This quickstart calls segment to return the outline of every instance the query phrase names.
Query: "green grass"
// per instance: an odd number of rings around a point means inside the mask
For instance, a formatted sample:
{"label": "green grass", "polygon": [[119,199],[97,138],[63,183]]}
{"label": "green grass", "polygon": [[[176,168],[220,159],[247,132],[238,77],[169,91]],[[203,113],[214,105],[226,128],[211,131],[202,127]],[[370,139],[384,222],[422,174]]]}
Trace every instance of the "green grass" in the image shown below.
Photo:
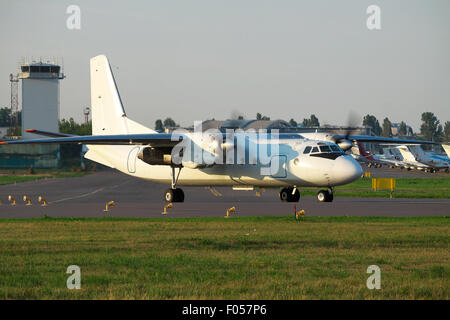
{"label": "green grass", "polygon": [[[403,218],[375,217],[307,217],[302,221],[297,221],[292,217],[254,217],[250,218],[140,219],[62,219],[0,220],[0,299],[93,299],[313,299],[449,299],[450,274],[449,259],[449,217],[425,217]],[[81,290],[66,289],[66,268],[73,264],[81,267]],[[370,290],[366,288],[367,267],[374,264],[381,268],[381,290]]]}
{"label": "green grass", "polygon": [[29,174],[15,175],[17,174],[11,175],[0,175],[0,185],[5,184],[10,184],[23,182],[28,181],[32,181],[49,178],[56,178],[75,177],[79,177],[83,176],[87,174],[86,172],[51,172],[53,173],[41,174]]}
{"label": "green grass", "polygon": [[[396,189],[393,194],[393,198],[450,198],[450,178],[398,178],[396,181]],[[372,180],[367,178],[363,178],[347,185],[336,187],[335,192],[336,196],[355,197],[389,197],[390,191],[371,191],[371,186]],[[301,188],[301,194],[306,196],[317,195],[317,188]]]}

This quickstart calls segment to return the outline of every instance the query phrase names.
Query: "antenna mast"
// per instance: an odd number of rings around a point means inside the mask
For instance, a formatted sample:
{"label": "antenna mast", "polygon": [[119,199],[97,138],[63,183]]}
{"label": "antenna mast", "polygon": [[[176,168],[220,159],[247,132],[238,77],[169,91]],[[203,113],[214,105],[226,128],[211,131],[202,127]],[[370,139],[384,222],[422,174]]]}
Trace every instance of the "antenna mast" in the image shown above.
{"label": "antenna mast", "polygon": [[9,135],[12,136],[17,136],[19,135],[18,128],[18,84],[19,80],[12,73],[10,74],[11,96],[11,103],[10,124],[10,131]]}

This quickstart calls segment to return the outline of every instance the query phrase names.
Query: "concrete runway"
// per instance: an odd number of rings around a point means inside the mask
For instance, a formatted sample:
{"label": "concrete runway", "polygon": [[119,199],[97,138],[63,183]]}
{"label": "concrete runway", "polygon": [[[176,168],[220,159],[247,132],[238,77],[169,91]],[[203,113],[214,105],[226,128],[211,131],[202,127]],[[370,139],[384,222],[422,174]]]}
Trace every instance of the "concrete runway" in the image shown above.
{"label": "concrete runway", "polygon": [[[113,217],[223,217],[229,207],[236,206],[237,216],[261,216],[265,215],[280,216],[294,214],[293,203],[282,203],[278,197],[278,189],[267,190],[258,198],[255,191],[234,191],[230,188],[215,188],[222,196],[215,195],[205,187],[184,187],[185,203],[174,203],[174,208],[165,216],[161,215],[164,206],[163,191],[169,187],[133,178],[115,171],[104,171],[77,178],[65,178],[34,181],[0,186],[0,218],[39,218],[45,215],[56,217],[103,217],[106,202],[114,200],[116,205],[106,214]],[[450,214],[450,199],[412,199],[354,198],[341,197],[337,195],[332,203],[318,203],[315,197],[302,197],[296,210],[305,209],[307,215],[316,216],[433,216]],[[43,196],[49,203],[47,207],[41,207],[37,202],[38,196]],[[10,206],[7,200],[9,193],[17,199],[17,206]],[[25,194],[32,199],[32,206],[26,206],[22,199]]]}

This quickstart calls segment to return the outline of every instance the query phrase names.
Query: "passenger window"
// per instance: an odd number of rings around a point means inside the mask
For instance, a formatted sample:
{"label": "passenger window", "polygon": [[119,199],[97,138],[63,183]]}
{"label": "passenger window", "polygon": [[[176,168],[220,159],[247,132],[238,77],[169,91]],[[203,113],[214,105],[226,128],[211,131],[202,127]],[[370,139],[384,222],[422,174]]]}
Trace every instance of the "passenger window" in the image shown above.
{"label": "passenger window", "polygon": [[319,152],[318,148],[316,147],[315,146],[312,150],[312,153]]}
{"label": "passenger window", "polygon": [[311,151],[312,147],[311,146],[307,146],[304,151],[304,152],[302,153],[307,154]]}
{"label": "passenger window", "polygon": [[327,146],[320,146],[320,151],[323,152],[330,152],[331,151],[329,147]]}

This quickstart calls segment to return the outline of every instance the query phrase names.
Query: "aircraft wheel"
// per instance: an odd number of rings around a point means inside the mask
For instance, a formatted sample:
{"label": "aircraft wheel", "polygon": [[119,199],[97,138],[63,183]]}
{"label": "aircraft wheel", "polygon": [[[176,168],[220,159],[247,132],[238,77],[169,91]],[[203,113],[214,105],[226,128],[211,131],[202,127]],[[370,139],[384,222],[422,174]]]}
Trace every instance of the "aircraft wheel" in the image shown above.
{"label": "aircraft wheel", "polygon": [[182,189],[181,188],[177,188],[173,191],[175,191],[175,197],[174,202],[184,202],[184,193]]}
{"label": "aircraft wheel", "polygon": [[164,194],[164,200],[169,203],[172,202],[184,202],[184,194],[183,190],[179,188],[174,188],[176,189],[167,189]]}
{"label": "aircraft wheel", "polygon": [[292,192],[293,192],[293,188],[291,187],[287,187],[289,188],[283,188],[280,192],[280,197],[281,201],[286,202],[298,202],[300,198],[300,193],[297,188],[293,195]]}
{"label": "aircraft wheel", "polygon": [[174,193],[174,189],[167,189],[164,194],[164,200],[169,203],[172,202],[173,202],[175,196]]}
{"label": "aircraft wheel", "polygon": [[280,197],[281,201],[286,202],[291,202],[289,201],[291,197],[290,198],[290,193],[288,188],[283,188],[280,192]]}
{"label": "aircraft wheel", "polygon": [[290,194],[291,196],[291,202],[298,202],[300,199],[300,193],[298,189],[296,189],[293,195],[292,193],[292,189]]}
{"label": "aircraft wheel", "polygon": [[334,198],[334,194],[333,193],[328,191],[329,190],[320,190],[317,195],[317,198],[319,202],[332,202]]}

